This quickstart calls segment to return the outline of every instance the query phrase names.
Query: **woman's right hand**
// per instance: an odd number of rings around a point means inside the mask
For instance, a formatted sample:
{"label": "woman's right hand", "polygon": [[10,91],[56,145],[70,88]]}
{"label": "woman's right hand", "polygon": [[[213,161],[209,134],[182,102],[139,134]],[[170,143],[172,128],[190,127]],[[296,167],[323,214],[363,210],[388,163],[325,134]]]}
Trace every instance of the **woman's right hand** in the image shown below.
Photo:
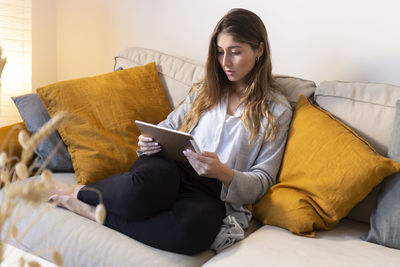
{"label": "woman's right hand", "polygon": [[160,152],[162,148],[161,147],[159,143],[155,142],[154,142],[153,138],[142,135],[139,136],[138,146],[140,147],[140,151],[141,151],[146,155],[151,155]]}

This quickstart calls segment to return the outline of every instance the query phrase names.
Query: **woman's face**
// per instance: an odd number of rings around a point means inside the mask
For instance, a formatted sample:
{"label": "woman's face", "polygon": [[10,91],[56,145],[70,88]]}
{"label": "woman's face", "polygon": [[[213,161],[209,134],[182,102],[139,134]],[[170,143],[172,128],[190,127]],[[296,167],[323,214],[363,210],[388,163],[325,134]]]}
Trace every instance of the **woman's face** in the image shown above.
{"label": "woman's face", "polygon": [[256,58],[261,56],[263,51],[263,47],[261,44],[259,49],[253,50],[249,44],[234,41],[233,37],[228,33],[222,32],[217,35],[217,54],[219,63],[230,81],[234,84],[235,90],[243,89],[246,84],[246,78],[254,66],[256,61]]}

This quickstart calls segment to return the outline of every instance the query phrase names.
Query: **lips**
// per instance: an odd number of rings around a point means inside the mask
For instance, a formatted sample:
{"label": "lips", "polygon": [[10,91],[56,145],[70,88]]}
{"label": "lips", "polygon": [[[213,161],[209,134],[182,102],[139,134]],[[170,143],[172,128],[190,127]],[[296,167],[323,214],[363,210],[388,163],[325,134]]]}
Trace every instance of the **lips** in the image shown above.
{"label": "lips", "polygon": [[230,70],[225,70],[225,72],[227,76],[231,76],[234,75],[234,71]]}

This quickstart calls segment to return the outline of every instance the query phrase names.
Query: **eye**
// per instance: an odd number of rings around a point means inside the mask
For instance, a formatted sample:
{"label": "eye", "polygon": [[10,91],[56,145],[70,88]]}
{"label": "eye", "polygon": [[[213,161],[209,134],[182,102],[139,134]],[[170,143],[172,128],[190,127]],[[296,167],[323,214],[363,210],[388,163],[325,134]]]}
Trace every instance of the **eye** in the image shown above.
{"label": "eye", "polygon": [[220,55],[221,55],[225,52],[218,50],[217,50],[217,54]]}
{"label": "eye", "polygon": [[241,53],[241,51],[232,51],[232,53],[231,51],[232,55],[240,55]]}

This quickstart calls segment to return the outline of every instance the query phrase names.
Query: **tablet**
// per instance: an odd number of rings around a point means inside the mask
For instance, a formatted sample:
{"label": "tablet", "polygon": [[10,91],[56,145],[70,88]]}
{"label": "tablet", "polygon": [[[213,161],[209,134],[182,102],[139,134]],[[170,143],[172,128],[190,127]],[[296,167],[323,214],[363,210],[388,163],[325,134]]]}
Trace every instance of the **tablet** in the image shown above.
{"label": "tablet", "polygon": [[157,142],[161,145],[162,149],[159,153],[161,155],[181,162],[188,163],[187,158],[183,154],[183,150],[187,149],[191,149],[197,153],[201,153],[199,148],[195,141],[193,136],[185,132],[178,131],[137,120],[135,120],[136,125],[140,130],[142,135],[148,136],[153,138],[155,142]]}

